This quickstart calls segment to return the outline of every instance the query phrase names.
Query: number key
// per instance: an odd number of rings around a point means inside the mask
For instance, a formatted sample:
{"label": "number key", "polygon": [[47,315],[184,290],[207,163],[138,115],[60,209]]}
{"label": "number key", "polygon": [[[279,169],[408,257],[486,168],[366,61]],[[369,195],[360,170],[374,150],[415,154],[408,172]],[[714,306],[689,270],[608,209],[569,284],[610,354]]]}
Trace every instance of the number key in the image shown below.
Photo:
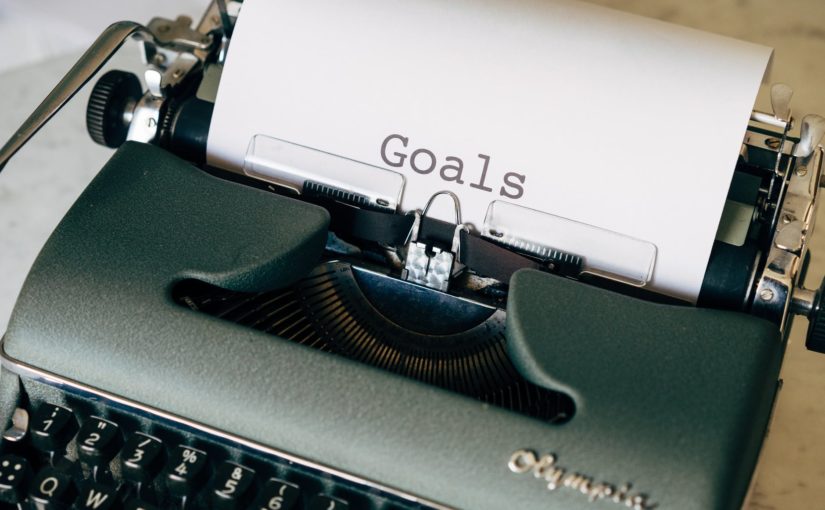
{"label": "number key", "polygon": [[297,508],[297,504],[299,497],[299,488],[295,485],[276,478],[272,478],[263,487],[253,508],[263,510],[293,510]]}
{"label": "number key", "polygon": [[158,510],[158,508],[141,500],[135,499],[130,499],[125,502],[124,506],[124,510]]}
{"label": "number key", "polygon": [[98,417],[91,417],[82,426],[76,437],[76,441],[78,448],[78,455],[81,460],[93,466],[103,466],[108,464],[117,453],[122,443],[122,437],[118,426],[114,423]]}
{"label": "number key", "polygon": [[49,404],[41,404],[32,417],[30,428],[30,432],[33,445],[39,450],[49,453],[56,452],[62,453],[68,443],[74,436],[78,428],[77,422],[72,411],[65,407]]}
{"label": "number key", "polygon": [[198,486],[208,478],[208,465],[206,453],[184,445],[179,445],[174,449],[167,462],[165,469],[165,482],[172,496],[180,498],[189,496],[199,488]]}
{"label": "number key", "polygon": [[136,431],[126,442],[121,452],[122,473],[125,479],[135,483],[147,483],[154,479],[163,465],[163,443],[158,439]]}
{"label": "number key", "polygon": [[339,499],[320,494],[313,497],[307,509],[308,510],[348,510],[350,505],[346,502]]}
{"label": "number key", "polygon": [[212,482],[211,501],[213,509],[220,510],[233,510],[246,507],[250,503],[255,474],[253,470],[232,462],[226,461],[217,469]]}

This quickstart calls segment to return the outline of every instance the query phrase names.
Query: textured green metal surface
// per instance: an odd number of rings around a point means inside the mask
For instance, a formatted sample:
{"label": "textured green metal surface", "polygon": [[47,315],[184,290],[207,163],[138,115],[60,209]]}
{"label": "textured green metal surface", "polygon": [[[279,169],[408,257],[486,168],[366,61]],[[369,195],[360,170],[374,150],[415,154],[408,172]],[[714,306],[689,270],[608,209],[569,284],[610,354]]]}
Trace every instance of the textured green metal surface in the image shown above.
{"label": "textured green metal surface", "polygon": [[566,388],[576,399],[579,413],[566,425],[556,426],[480,404],[472,400],[185,309],[171,302],[168,289],[180,278],[194,277],[227,287],[249,290],[281,286],[304,274],[318,259],[325,239],[327,218],[322,209],[216,179],[151,146],[128,144],[121,148],[67,215],[39,256],[22,291],[5,339],[7,354],[48,371],[366,477],[463,509],[538,508],[560,510],[621,508],[609,500],[590,503],[584,494],[564,488],[551,493],[532,475],[515,475],[506,468],[511,453],[524,447],[557,454],[561,465],[599,480],[633,483],[664,508],[729,508],[741,499],[774,392],[781,348],[778,336],[766,323],[742,315],[649,305],[541,274],[519,273],[512,283],[509,323],[513,354],[524,372],[536,383]]}
{"label": "textured green metal surface", "polygon": [[740,313],[648,303],[535,271],[521,271],[513,277],[508,305],[508,350],[524,377],[542,386],[566,390],[577,401],[577,414],[569,427],[609,466],[626,466],[624,473],[634,473],[634,481],[656,480],[649,490],[668,494],[659,498],[662,508],[697,509],[740,508],[755,465],[775,395],[782,351],[779,333],[771,323]]}
{"label": "textured green metal surface", "polygon": [[4,367],[0,367],[0,423],[5,424],[10,423],[14,411],[18,404],[20,396],[20,385],[17,375],[9,371]]}

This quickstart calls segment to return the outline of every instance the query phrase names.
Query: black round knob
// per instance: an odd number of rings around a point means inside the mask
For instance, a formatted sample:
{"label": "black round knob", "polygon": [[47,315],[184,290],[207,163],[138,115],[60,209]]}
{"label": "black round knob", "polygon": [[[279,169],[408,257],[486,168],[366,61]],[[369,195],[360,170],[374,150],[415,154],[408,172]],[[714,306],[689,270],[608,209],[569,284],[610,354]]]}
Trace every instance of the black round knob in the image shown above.
{"label": "black round knob", "polygon": [[126,109],[131,109],[142,96],[142,86],[137,76],[131,73],[117,70],[113,70],[104,74],[97,82],[91,93],[87,107],[86,118],[87,129],[90,136],[97,143],[112,148],[116,148],[123,144],[127,136],[129,125],[125,117]]}
{"label": "black round knob", "polygon": [[816,294],[811,310],[808,315],[809,324],[806,342],[806,347],[810,350],[821,353],[825,353],[825,308],[825,303],[823,297],[825,294],[825,278]]}

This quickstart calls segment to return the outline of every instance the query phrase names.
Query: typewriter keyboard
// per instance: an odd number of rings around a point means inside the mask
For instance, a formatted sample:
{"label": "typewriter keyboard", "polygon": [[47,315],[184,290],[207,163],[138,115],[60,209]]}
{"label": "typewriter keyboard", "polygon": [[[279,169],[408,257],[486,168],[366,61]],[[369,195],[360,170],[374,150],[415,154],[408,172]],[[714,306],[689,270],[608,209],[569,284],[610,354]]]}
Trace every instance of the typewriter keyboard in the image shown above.
{"label": "typewriter keyboard", "polygon": [[325,471],[314,465],[305,465],[233,441],[225,435],[211,434],[185,424],[93,396],[83,396],[50,388],[43,390],[44,384],[30,381],[25,385],[40,396],[26,391],[12,421],[6,426],[0,453],[0,508],[65,509],[88,509],[93,510],[124,509],[311,510],[395,510],[432,508]]}

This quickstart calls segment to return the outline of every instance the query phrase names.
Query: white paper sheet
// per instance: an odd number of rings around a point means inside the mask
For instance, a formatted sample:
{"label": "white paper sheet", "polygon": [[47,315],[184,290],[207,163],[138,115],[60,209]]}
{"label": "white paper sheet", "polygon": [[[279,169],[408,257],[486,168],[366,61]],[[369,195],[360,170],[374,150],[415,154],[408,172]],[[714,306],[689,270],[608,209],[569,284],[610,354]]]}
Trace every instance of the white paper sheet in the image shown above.
{"label": "white paper sheet", "polygon": [[[698,295],[746,124],[771,53],[771,49],[582,3],[554,0],[245,0],[230,48],[219,89],[208,142],[208,160],[212,165],[240,172],[252,137],[264,135],[395,171],[405,176],[402,210],[422,208],[433,193],[448,189],[460,195],[463,220],[481,227],[490,201],[501,200],[609,230],[654,244],[658,254],[650,287],[660,292],[692,300]],[[452,221],[451,203],[434,215]]]}

